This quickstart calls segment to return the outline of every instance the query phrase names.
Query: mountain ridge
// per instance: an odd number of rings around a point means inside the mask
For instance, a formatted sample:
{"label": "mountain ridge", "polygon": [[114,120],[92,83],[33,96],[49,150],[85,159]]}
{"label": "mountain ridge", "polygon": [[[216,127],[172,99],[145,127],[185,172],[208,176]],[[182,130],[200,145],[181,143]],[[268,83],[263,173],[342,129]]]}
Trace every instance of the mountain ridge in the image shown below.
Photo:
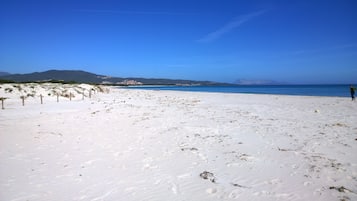
{"label": "mountain ridge", "polygon": [[4,76],[9,75],[11,74],[7,72],[0,71],[0,76]]}
{"label": "mountain ridge", "polygon": [[16,82],[37,82],[56,81],[71,82],[84,83],[116,85],[231,85],[227,83],[212,82],[210,81],[200,81],[177,79],[153,78],[144,78],[128,77],[130,78],[115,77],[97,74],[81,70],[57,70],[53,69],[41,72],[36,72],[24,74],[10,74],[0,75],[0,79],[4,80],[8,80]]}

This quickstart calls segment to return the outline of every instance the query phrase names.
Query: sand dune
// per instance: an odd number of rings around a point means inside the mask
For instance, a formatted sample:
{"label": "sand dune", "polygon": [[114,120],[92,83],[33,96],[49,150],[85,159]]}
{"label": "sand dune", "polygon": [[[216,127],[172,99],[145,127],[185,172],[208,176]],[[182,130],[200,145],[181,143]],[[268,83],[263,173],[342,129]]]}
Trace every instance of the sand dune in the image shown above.
{"label": "sand dune", "polygon": [[[0,97],[8,97],[5,101],[5,109],[0,111],[0,200],[16,201],[27,200],[127,200],[275,200],[357,200],[357,123],[357,103],[344,98],[208,93],[134,90],[109,88],[98,88],[88,85],[21,85],[22,91],[10,84],[0,85]],[[61,92],[65,90],[74,94],[72,101],[64,94],[58,103],[54,94],[50,94],[55,88]],[[23,95],[25,90],[35,94],[26,98],[24,107],[19,96]],[[45,94],[44,104],[40,105],[39,94]],[[89,92],[93,88],[93,93],[89,99]]]}

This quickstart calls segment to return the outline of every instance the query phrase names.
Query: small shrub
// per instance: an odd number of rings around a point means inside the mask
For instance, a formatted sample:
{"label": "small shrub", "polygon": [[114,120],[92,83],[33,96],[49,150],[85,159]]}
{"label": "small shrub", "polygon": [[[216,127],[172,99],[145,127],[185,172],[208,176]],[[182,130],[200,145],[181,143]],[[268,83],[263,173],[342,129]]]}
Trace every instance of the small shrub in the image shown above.
{"label": "small shrub", "polygon": [[104,89],[101,87],[99,86],[97,87],[99,92],[104,93]]}
{"label": "small shrub", "polygon": [[14,83],[14,81],[10,80],[6,80],[0,79],[0,83]]}
{"label": "small shrub", "polygon": [[11,88],[5,88],[5,92],[10,93],[14,90]]}
{"label": "small shrub", "polygon": [[22,91],[22,87],[19,85],[13,85],[14,88],[16,88],[21,92]]}

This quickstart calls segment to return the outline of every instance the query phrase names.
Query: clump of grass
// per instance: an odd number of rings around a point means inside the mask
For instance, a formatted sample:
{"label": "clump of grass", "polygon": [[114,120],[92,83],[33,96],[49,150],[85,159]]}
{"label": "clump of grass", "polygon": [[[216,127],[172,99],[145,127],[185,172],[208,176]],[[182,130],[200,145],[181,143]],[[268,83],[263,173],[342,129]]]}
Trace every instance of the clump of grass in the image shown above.
{"label": "clump of grass", "polygon": [[346,188],[343,186],[338,187],[332,186],[330,186],[329,189],[334,189],[338,191],[339,192],[345,193],[350,192],[355,193],[355,192],[351,190]]}
{"label": "clump of grass", "polygon": [[102,93],[104,93],[104,89],[102,87],[98,86],[97,87],[98,91]]}
{"label": "clump of grass", "polygon": [[96,90],[101,93],[108,93],[111,91],[107,88],[99,85],[95,85],[95,89],[92,90]]}
{"label": "clump of grass", "polygon": [[27,97],[34,97],[36,95],[34,94],[27,94]]}
{"label": "clump of grass", "polygon": [[74,88],[74,89],[77,94],[81,94],[82,92],[82,90],[77,89],[79,88]]}
{"label": "clump of grass", "polygon": [[52,90],[51,92],[53,92],[50,94],[55,94],[56,96],[57,92],[56,90]]}
{"label": "clump of grass", "polygon": [[5,92],[8,93],[12,93],[13,89],[11,88],[5,88]]}
{"label": "clump of grass", "polygon": [[17,90],[21,92],[22,91],[22,87],[19,85],[13,85],[13,87],[19,89]]}

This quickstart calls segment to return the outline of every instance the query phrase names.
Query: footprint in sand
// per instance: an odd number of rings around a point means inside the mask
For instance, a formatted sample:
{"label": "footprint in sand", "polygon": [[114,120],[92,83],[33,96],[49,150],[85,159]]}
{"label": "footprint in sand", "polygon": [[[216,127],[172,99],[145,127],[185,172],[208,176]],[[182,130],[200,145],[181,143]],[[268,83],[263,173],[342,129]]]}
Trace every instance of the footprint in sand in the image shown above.
{"label": "footprint in sand", "polygon": [[308,186],[312,184],[312,182],[310,181],[305,181],[303,184],[304,186]]}
{"label": "footprint in sand", "polygon": [[192,177],[192,174],[190,173],[187,173],[179,175],[178,174],[177,179],[186,179]]}
{"label": "footprint in sand", "polygon": [[237,167],[243,165],[240,163],[226,163],[226,166],[229,167]]}
{"label": "footprint in sand", "polygon": [[154,185],[158,185],[161,184],[161,179],[157,179],[154,183]]}
{"label": "footprint in sand", "polygon": [[261,191],[259,192],[255,192],[253,195],[255,196],[259,196],[266,195],[269,193],[266,191]]}
{"label": "footprint in sand", "polygon": [[205,190],[207,191],[206,192],[209,194],[213,194],[217,193],[217,189],[215,188],[209,188]]}
{"label": "footprint in sand", "polygon": [[158,167],[158,165],[152,165],[152,164],[154,161],[154,159],[150,157],[146,158],[141,161],[144,163],[142,169],[142,170],[147,169],[157,169]]}
{"label": "footprint in sand", "polygon": [[179,194],[179,190],[178,186],[174,183],[173,182],[169,182],[171,186],[171,189],[172,193],[176,195]]}
{"label": "footprint in sand", "polygon": [[230,198],[235,199],[239,197],[241,193],[241,190],[234,190],[227,196]]}
{"label": "footprint in sand", "polygon": [[282,183],[283,182],[279,179],[273,179],[269,181],[266,181],[263,183],[275,185]]}
{"label": "footprint in sand", "polygon": [[156,165],[148,164],[144,164],[142,168],[142,170],[149,169],[156,169],[159,167]]}

